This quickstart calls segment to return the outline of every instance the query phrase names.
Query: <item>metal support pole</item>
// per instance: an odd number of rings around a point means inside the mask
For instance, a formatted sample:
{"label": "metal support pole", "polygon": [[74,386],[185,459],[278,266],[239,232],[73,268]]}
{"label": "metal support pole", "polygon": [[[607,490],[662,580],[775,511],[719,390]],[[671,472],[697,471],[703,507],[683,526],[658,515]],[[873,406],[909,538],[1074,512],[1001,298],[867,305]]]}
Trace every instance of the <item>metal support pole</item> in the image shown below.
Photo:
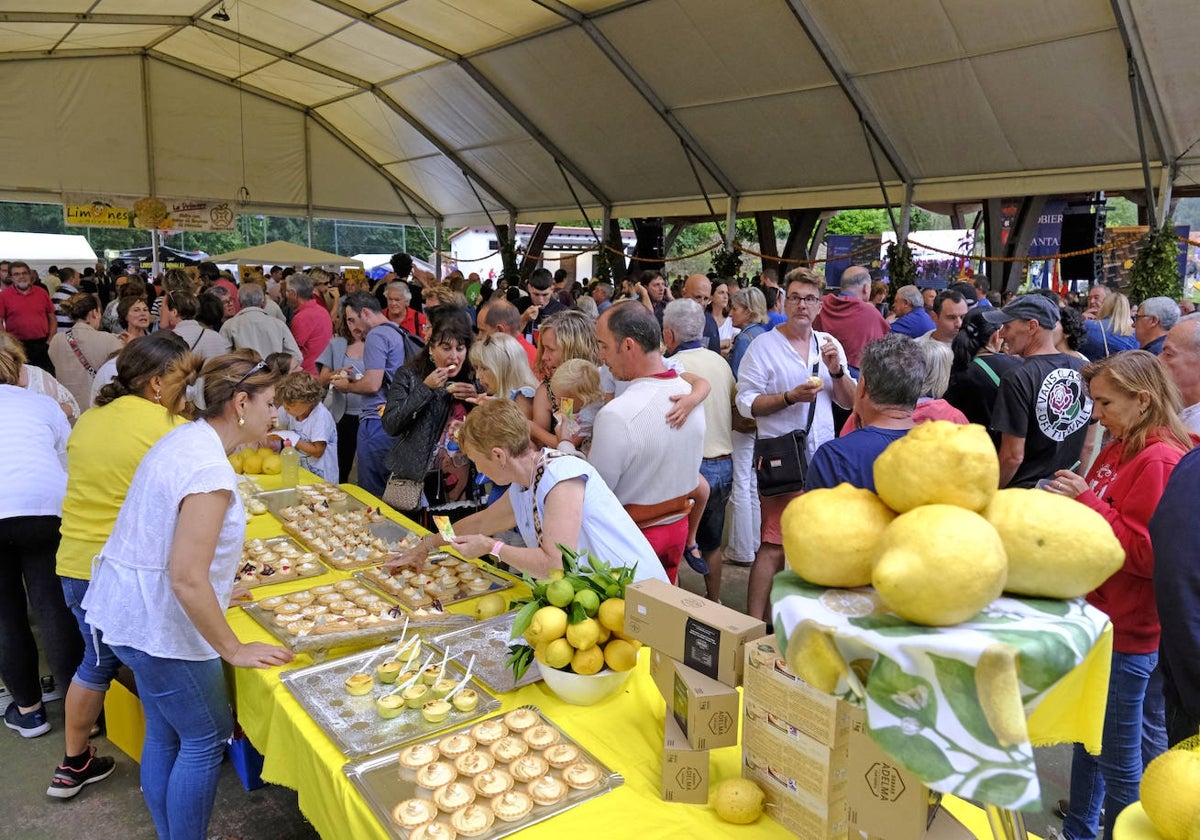
{"label": "metal support pole", "polygon": [[732,247],[736,237],[736,225],[738,200],[736,195],[730,195],[728,201],[728,206],[726,222],[725,243],[725,247],[728,249]]}
{"label": "metal support pole", "polygon": [[1021,812],[1002,808],[992,805],[985,805],[985,809],[992,832],[995,840],[1028,840],[1028,837]]}
{"label": "metal support pole", "polygon": [[900,222],[900,229],[897,233],[898,245],[903,246],[906,242],[910,232],[911,218],[911,213],[913,205],[913,183],[905,183],[905,189]]}
{"label": "metal support pole", "polygon": [[304,123],[305,182],[306,200],[306,214],[307,246],[311,249],[313,242],[313,199],[312,176],[312,162],[310,136],[311,132],[311,120],[306,116]]}
{"label": "metal support pole", "polygon": [[1173,181],[1176,173],[1176,164],[1170,164],[1162,169],[1159,193],[1159,205],[1157,211],[1158,224],[1160,228],[1166,221],[1167,217],[1170,213],[1172,198]]}
{"label": "metal support pole", "polygon": [[434,244],[435,242],[434,258],[434,270],[435,276],[440,278],[442,273],[442,259],[441,246],[443,234],[443,223],[440,219],[436,219],[434,227],[435,233]]}

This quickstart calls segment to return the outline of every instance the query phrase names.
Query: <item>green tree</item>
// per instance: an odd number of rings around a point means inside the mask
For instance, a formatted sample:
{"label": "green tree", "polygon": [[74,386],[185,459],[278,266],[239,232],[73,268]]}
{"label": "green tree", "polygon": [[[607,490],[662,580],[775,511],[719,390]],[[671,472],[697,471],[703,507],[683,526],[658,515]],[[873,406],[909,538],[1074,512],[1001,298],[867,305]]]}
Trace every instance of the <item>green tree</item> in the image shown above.
{"label": "green tree", "polygon": [[1134,203],[1123,197],[1115,196],[1107,199],[1106,227],[1125,227],[1138,225],[1138,208]]}
{"label": "green tree", "polygon": [[887,212],[882,209],[854,209],[842,211],[830,219],[827,228],[827,234],[834,235],[841,235],[845,234],[854,235],[881,233],[891,227]]}

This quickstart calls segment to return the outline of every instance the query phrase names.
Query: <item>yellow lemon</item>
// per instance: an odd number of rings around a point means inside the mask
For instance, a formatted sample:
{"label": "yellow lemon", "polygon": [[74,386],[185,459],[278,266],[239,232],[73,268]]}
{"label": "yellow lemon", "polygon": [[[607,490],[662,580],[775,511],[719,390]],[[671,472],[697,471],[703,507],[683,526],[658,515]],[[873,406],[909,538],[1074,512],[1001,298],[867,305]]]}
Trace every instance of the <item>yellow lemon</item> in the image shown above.
{"label": "yellow lemon", "polygon": [[880,598],[889,609],[909,621],[923,625],[946,626],[965,622],[1002,594],[1006,577],[1007,562],[1002,541],[994,528],[980,515],[953,505],[931,504],[912,510],[897,517],[883,533],[880,556],[873,569],[872,581]]}
{"label": "yellow lemon", "polygon": [[729,779],[720,783],[712,797],[714,808],[719,818],[727,822],[737,824],[752,824],[762,815],[765,796],[761,788],[755,782],[745,779]]}
{"label": "yellow lemon", "polygon": [[608,667],[615,671],[626,671],[632,669],[637,664],[637,649],[629,642],[619,639],[613,639],[604,646],[604,660]]}
{"label": "yellow lemon", "polygon": [[262,470],[264,474],[271,475],[276,475],[280,474],[282,464],[280,455],[274,453],[270,453],[262,457]]}
{"label": "yellow lemon", "polygon": [[826,632],[808,623],[801,623],[788,638],[786,656],[789,668],[805,682],[824,693],[834,694],[841,677],[849,672],[848,666],[832,639]]}
{"label": "yellow lemon", "polygon": [[1066,599],[1082,596],[1095,589],[1122,567],[1126,554],[1104,517],[1078,501],[1041,490],[1013,488],[999,491],[982,514],[1001,536],[1008,559],[1007,591],[1018,595]]}
{"label": "yellow lemon", "polygon": [[892,509],[903,513],[923,505],[934,504],[954,505],[978,512],[985,508],[996,492],[999,482],[999,461],[992,441],[984,426],[955,424],[947,421],[935,421],[916,426],[903,437],[891,443],[874,462],[874,480],[879,497]]}
{"label": "yellow lemon", "polygon": [[1200,836],[1200,752],[1184,749],[1175,749],[1162,754],[1153,760],[1146,768],[1140,784],[1141,803],[1147,816],[1165,840],[1198,840]]}
{"label": "yellow lemon", "polygon": [[583,675],[597,674],[605,664],[604,655],[598,647],[594,646],[588,649],[576,651],[571,660],[571,666],[575,673]]}
{"label": "yellow lemon", "polygon": [[540,664],[546,664],[546,660],[545,656],[548,645],[545,643],[539,643],[533,647],[533,655],[535,660]]}
{"label": "yellow lemon", "polygon": [[552,668],[563,669],[571,664],[575,651],[566,638],[558,638],[545,645],[543,663]]}
{"label": "yellow lemon", "polygon": [[262,474],[262,458],[253,450],[245,450],[242,456],[242,466],[244,474]]}
{"label": "yellow lemon", "polygon": [[588,618],[578,623],[569,625],[566,629],[565,633],[567,641],[578,650],[587,650],[597,645],[600,636],[601,626],[595,619]]}
{"label": "yellow lemon", "polygon": [[610,598],[600,604],[597,614],[597,618],[602,625],[612,631],[623,632],[624,626],[625,600],[621,598]]}
{"label": "yellow lemon", "polygon": [[782,514],[781,525],[785,555],[793,571],[809,582],[828,587],[858,587],[870,584],[872,564],[878,554],[880,537],[896,515],[872,492],[844,483],[833,488],[813,490],[793,499]]}
{"label": "yellow lemon", "polygon": [[567,629],[567,614],[558,607],[548,606],[538,610],[534,613],[525,637],[533,644],[552,641],[563,636]]}
{"label": "yellow lemon", "polygon": [[508,606],[506,598],[502,595],[498,593],[491,593],[480,598],[476,604],[475,609],[476,618],[481,620],[493,617],[501,614],[506,611]]}
{"label": "yellow lemon", "polygon": [[240,474],[244,473],[242,452],[238,451],[228,456],[228,459],[236,474]]}

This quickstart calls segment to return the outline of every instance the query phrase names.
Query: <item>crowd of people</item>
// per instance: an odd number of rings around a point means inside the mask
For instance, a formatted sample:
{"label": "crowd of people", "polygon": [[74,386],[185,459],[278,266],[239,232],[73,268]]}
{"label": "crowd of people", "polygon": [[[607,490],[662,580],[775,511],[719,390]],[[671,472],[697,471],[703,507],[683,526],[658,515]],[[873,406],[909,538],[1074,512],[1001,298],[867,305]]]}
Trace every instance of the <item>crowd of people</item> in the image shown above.
{"label": "crowd of people", "polygon": [[[14,558],[0,582],[0,676],[13,695],[4,723],[27,738],[47,732],[26,603],[32,606],[55,680],[67,686],[65,751],[47,793],[66,799],[112,772],[113,763],[88,743],[106,691],[121,662],[137,676],[148,718],[142,786],[160,836],[204,836],[222,746],[231,726],[219,663],[266,668],[288,661],[285,649],[239,643],[225,620],[245,519],[228,454],[243,446],[294,444],[305,467],[332,483],[352,480],[417,522],[445,513],[456,522],[453,547],[468,558],[490,554],[515,570],[541,576],[557,566],[559,543],[636,567],[636,577],[676,581],[682,563],[702,576],[707,597],[721,599],[724,563],[750,566],[746,611],[770,622],[770,584],[785,563],[780,515],[797,494],[846,482],[872,490],[874,458],[918,423],[937,420],[984,425],[995,440],[1003,487],[1041,487],[1079,500],[1107,518],[1126,550],[1126,566],[1088,599],[1112,617],[1116,638],[1103,753],[1076,752],[1063,834],[1073,840],[1095,837],[1102,810],[1107,826],[1135,795],[1142,768],[1159,751],[1200,729],[1200,575],[1189,553],[1200,534],[1188,509],[1200,481],[1200,463],[1190,451],[1200,430],[1200,319],[1165,297],[1133,307],[1120,291],[1096,285],[1079,301],[1042,290],[1000,299],[981,280],[937,291],[904,285],[891,295],[862,266],[845,269],[834,292],[809,268],[763,273],[751,285],[698,274],[674,279],[652,269],[611,283],[574,283],[565,273],[536,269],[523,284],[490,283],[455,272],[440,281],[397,253],[389,275],[374,283],[279,268],[239,284],[210,264],[168,271],[154,282],[127,275],[106,302],[68,273],[51,294],[22,262],[0,265],[0,428],[28,444],[2,467],[11,485],[27,488],[0,506],[0,541]],[[418,563],[447,540],[434,532],[395,562]],[[795,460],[787,476],[771,468],[779,451]]]}

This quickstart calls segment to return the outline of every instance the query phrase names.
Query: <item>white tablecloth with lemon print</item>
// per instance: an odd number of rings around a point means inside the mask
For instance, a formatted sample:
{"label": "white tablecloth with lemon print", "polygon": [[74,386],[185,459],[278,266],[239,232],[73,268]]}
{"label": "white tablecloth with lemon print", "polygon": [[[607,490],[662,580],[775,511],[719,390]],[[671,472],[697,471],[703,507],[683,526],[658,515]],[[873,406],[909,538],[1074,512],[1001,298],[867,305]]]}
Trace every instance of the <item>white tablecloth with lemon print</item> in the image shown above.
{"label": "white tablecloth with lemon print", "polygon": [[1111,654],[1111,633],[1106,615],[1080,599],[1066,601],[1002,597],[966,623],[943,628],[914,625],[887,611],[871,587],[850,590],[816,587],[787,570],[775,577],[772,599],[775,631],[788,662],[794,666],[796,657],[823,656],[834,675],[825,689],[865,709],[871,738],[933,790],[1011,809],[1038,810],[1042,807],[1032,745],[1079,741],[1096,753],[1099,749]]}

